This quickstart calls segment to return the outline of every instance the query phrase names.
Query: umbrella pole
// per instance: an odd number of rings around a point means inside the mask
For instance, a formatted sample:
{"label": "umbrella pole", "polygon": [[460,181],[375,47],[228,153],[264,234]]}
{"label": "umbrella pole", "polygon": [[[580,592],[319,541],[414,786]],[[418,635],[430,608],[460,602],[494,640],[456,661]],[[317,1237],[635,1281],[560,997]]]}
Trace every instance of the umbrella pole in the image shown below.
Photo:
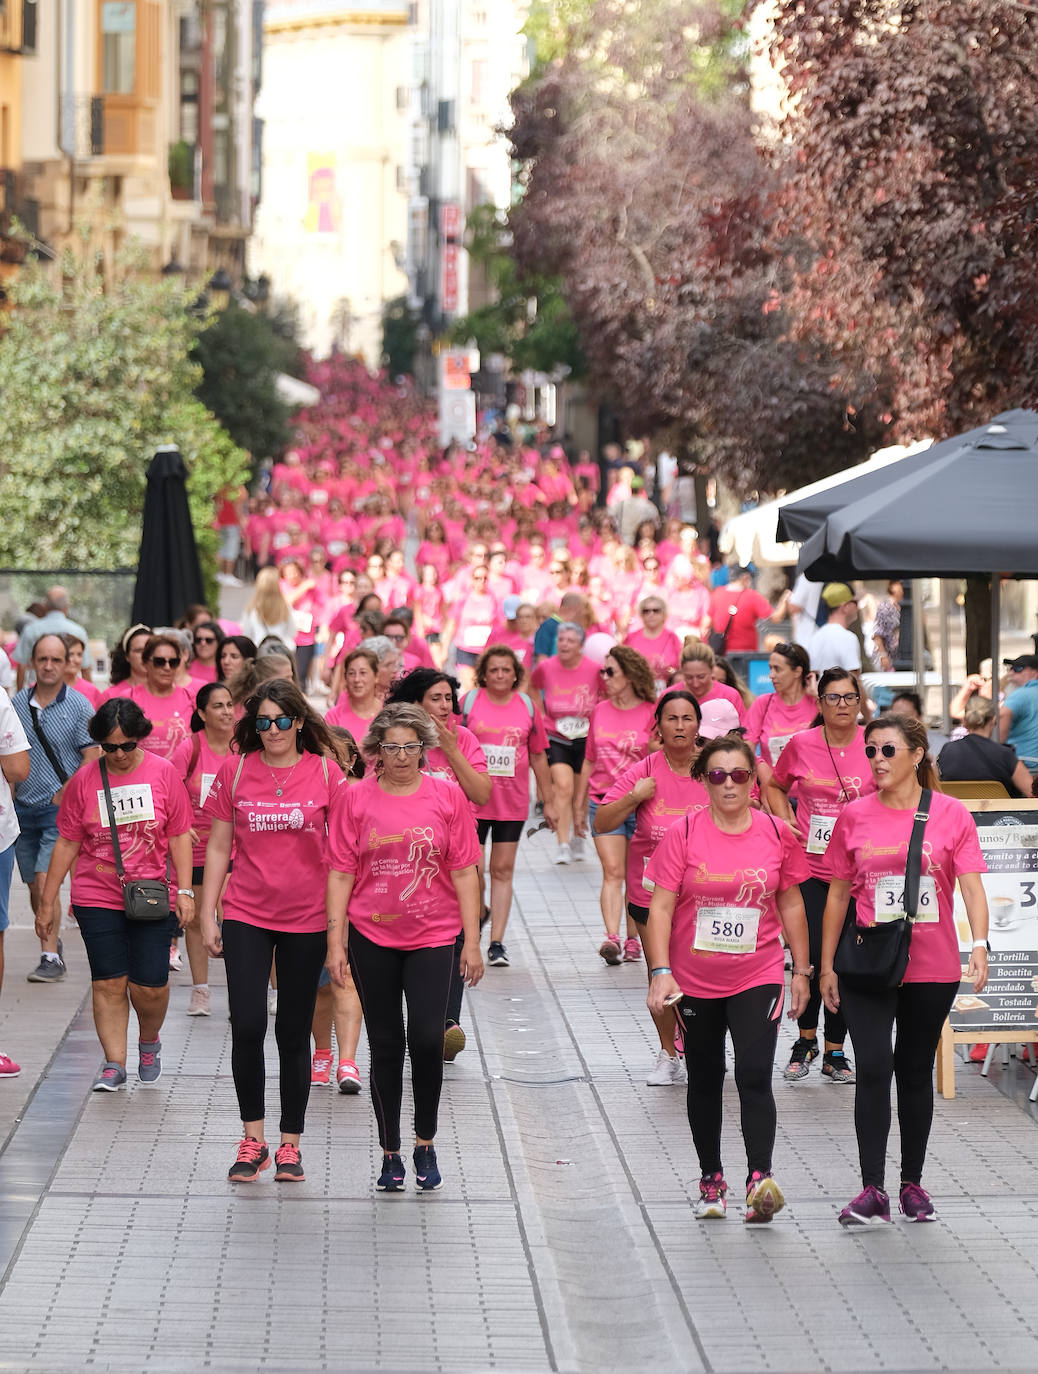
{"label": "umbrella pole", "polygon": [[940,644],[942,680],[941,685],[941,704],[942,730],[947,733],[951,731],[950,715],[951,677],[949,637],[949,622],[950,606],[949,585],[947,579],[940,579],[940,600],[939,604],[940,624]]}
{"label": "umbrella pole", "polygon": [[914,579],[912,586],[912,654],[916,677],[916,689],[924,705],[925,714],[926,692],[925,637],[924,608],[924,584],[922,579]]}
{"label": "umbrella pole", "polygon": [[992,702],[994,709],[994,723],[991,738],[997,741],[999,737],[999,717],[1000,647],[999,643],[1000,633],[1000,574],[994,570],[991,575],[991,651],[992,673]]}

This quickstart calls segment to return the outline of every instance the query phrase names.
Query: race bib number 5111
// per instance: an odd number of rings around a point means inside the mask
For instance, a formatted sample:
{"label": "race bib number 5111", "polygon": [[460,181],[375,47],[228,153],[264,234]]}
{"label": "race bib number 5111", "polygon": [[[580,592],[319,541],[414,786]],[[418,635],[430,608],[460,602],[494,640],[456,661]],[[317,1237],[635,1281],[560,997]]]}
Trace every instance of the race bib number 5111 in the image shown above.
{"label": "race bib number 5111", "polygon": [[[151,784],[126,785],[111,787],[112,811],[117,825],[151,821],[155,819],[154,799]],[[108,824],[108,811],[104,792],[102,788],[97,793],[99,814],[104,824]]]}

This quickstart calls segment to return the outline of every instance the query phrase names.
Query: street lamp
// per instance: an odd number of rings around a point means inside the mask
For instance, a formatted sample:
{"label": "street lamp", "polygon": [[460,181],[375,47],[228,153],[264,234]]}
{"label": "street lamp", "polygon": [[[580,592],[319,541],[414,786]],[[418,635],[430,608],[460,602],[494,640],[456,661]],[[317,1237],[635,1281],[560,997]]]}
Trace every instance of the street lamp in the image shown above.
{"label": "street lamp", "polygon": [[207,284],[214,308],[219,311],[223,311],[229,305],[231,292],[233,288],[233,282],[225,268],[220,266]]}

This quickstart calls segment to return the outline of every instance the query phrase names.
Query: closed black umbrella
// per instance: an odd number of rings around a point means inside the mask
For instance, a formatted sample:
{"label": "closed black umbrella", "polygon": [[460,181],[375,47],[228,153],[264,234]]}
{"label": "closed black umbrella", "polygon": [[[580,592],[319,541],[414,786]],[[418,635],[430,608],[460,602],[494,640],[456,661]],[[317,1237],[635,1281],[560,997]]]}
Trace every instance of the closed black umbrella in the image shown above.
{"label": "closed black umbrella", "polygon": [[186,491],[187,468],[176,446],[166,445],[158,449],[148,469],[139,560],[131,620],[153,626],[172,626],[190,604],[204,602],[203,582]]}

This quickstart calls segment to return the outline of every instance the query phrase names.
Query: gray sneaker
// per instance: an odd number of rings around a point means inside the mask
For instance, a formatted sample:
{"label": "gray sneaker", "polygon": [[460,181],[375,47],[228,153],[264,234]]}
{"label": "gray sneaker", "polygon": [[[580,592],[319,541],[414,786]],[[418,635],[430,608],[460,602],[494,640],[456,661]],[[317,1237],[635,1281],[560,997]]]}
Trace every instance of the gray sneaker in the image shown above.
{"label": "gray sneaker", "polygon": [[60,958],[56,959],[41,955],[39,964],[26,978],[31,983],[56,983],[64,980],[67,972],[66,966]]}
{"label": "gray sneaker", "polygon": [[93,1091],[115,1092],[126,1084],[127,1080],[126,1070],[123,1066],[107,1060],[102,1067],[92,1086]]}
{"label": "gray sneaker", "polygon": [[138,1074],[140,1082],[144,1084],[154,1084],[161,1076],[161,1040],[150,1042],[139,1041],[139,1065]]}

